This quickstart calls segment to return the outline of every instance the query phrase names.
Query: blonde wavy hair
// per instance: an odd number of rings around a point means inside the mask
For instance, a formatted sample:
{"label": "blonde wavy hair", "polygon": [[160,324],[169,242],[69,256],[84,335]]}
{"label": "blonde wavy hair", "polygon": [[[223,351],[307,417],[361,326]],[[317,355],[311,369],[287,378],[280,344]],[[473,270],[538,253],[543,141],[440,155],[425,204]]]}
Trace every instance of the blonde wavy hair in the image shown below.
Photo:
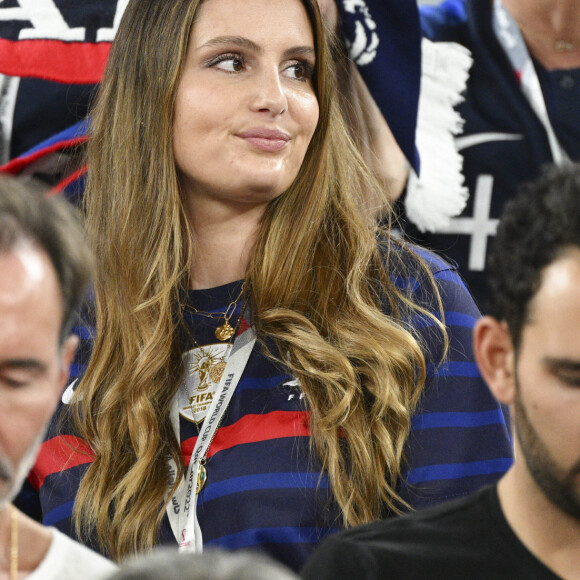
{"label": "blonde wavy hair", "polygon": [[[73,511],[78,535],[93,535],[112,558],[119,558],[151,547],[157,539],[166,503],[169,455],[184,472],[180,449],[170,423],[170,403],[180,384],[183,369],[176,329],[182,323],[183,295],[189,287],[188,267],[196,244],[184,210],[172,148],[174,101],[199,0],[142,0],[130,2],[122,20],[92,114],[92,129],[88,152],[90,168],[85,198],[87,222],[96,251],[96,335],[93,354],[71,410],[78,434],[89,443],[95,455],[81,483]],[[376,198],[377,187],[349,136],[339,109],[327,32],[323,29],[316,0],[302,0],[313,27],[318,62],[314,82],[321,116],[298,176],[287,192],[268,204],[250,260],[245,285],[259,340],[273,339],[289,370],[299,382],[310,408],[313,449],[320,457],[347,526],[368,522],[401,505],[395,489],[401,473],[404,446],[425,377],[425,361],[421,345],[406,321],[409,314],[418,310],[434,319],[446,341],[443,325],[390,281],[389,274],[423,276],[438,296],[427,266],[380,231],[366,200]]]}

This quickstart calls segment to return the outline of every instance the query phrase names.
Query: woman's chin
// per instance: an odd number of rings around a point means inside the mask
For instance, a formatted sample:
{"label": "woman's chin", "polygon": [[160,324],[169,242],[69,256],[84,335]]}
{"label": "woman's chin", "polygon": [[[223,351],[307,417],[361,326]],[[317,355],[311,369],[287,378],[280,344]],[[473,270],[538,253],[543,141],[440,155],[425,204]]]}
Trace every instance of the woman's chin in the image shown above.
{"label": "woman's chin", "polygon": [[286,180],[281,180],[275,177],[264,176],[263,178],[248,180],[239,191],[239,199],[250,202],[261,202],[266,203],[278,197],[287,190],[291,183]]}

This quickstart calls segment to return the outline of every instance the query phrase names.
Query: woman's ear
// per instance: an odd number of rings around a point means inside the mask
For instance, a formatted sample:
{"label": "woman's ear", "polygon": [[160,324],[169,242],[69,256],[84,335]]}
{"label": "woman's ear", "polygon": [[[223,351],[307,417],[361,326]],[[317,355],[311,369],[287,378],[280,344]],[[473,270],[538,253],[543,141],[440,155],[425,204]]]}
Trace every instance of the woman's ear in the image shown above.
{"label": "woman's ear", "polygon": [[475,358],[482,376],[496,399],[502,404],[512,405],[515,395],[515,355],[513,343],[506,323],[489,316],[484,316],[476,322],[473,335]]}

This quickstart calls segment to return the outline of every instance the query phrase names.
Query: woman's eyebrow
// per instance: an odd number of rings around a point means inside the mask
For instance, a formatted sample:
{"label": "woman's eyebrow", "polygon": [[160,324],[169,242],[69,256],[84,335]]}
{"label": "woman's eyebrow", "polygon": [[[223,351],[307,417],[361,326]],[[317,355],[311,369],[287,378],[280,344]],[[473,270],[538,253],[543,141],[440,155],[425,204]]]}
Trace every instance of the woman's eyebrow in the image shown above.
{"label": "woman's eyebrow", "polygon": [[284,58],[288,57],[293,56],[301,55],[310,57],[315,58],[316,54],[315,49],[311,46],[296,46],[298,47],[293,47],[289,49],[285,50],[283,54]]}
{"label": "woman's eyebrow", "polygon": [[[261,53],[263,52],[263,48],[248,38],[239,36],[231,36],[220,36],[211,39],[202,44],[199,48],[231,46],[236,46],[254,51],[254,52]],[[284,51],[283,56],[286,57],[293,55],[301,54],[307,56],[315,57],[315,49],[311,46],[306,45],[304,46],[300,46],[292,47]]]}
{"label": "woman's eyebrow", "polygon": [[219,36],[211,39],[202,44],[199,48],[210,47],[218,47],[226,45],[233,45],[252,50],[257,52],[261,52],[262,48],[258,45],[249,39],[244,37],[236,36]]}

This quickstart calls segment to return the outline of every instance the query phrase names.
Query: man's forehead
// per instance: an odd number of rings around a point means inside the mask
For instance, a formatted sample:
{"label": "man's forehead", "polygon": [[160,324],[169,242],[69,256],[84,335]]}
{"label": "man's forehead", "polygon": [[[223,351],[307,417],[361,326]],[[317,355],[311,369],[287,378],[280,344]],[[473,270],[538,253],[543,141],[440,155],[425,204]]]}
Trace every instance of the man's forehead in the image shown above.
{"label": "man's forehead", "polygon": [[[522,328],[522,349],[534,353],[545,361],[548,367],[553,367],[554,361],[563,361],[574,362],[580,360],[580,334],[577,330],[580,326],[580,249],[564,252],[542,271],[541,281],[537,292],[529,303],[526,321]],[[551,365],[546,361],[552,361]]]}
{"label": "man's forehead", "polygon": [[557,257],[544,270],[542,276],[542,285],[546,285],[551,291],[559,292],[567,290],[570,287],[576,286],[577,279],[580,275],[580,247],[567,247],[561,251]]}
{"label": "man's forehead", "polygon": [[548,266],[542,269],[539,286],[529,305],[529,322],[537,321],[538,316],[544,312],[553,314],[565,310],[572,311],[577,307],[580,311],[580,248],[576,247],[565,248]]}
{"label": "man's forehead", "polygon": [[54,282],[58,283],[55,270],[46,252],[30,241],[23,239],[17,242],[11,249],[0,252],[0,299],[8,300],[12,298],[19,298],[25,293],[41,288],[47,283],[46,291],[50,291]]}
{"label": "man's forehead", "polygon": [[0,316],[2,320],[2,327],[0,331],[4,335],[12,333],[15,338],[20,327],[38,328],[38,331],[53,333],[53,325],[59,331],[62,320],[62,296],[57,274],[48,255],[35,244],[18,242],[12,249],[0,253]]}

